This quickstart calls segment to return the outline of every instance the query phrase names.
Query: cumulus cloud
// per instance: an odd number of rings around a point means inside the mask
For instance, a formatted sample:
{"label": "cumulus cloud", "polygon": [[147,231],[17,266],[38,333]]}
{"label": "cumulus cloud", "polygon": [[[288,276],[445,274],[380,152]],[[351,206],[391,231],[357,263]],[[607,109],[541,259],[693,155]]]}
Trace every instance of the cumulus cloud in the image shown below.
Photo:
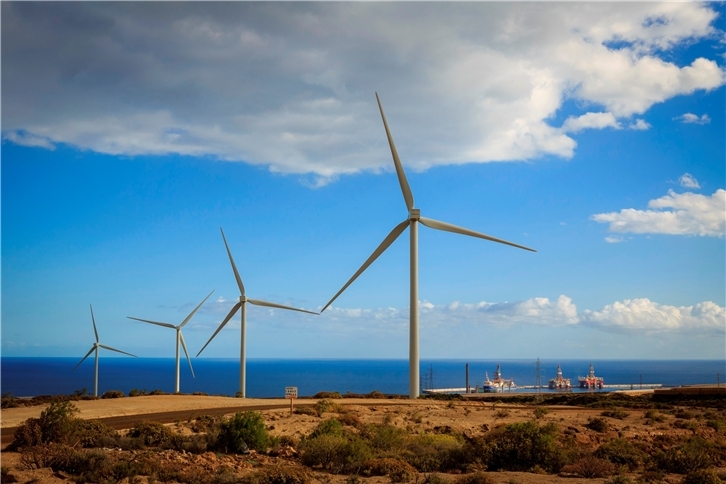
{"label": "cumulus cloud", "polygon": [[687,192],[679,194],[670,189],[666,196],[648,202],[649,210],[639,210],[631,208],[623,209],[619,212],[604,213],[592,215],[591,219],[600,223],[608,223],[610,232],[627,233],[643,233],[723,237],[726,229],[726,190],[720,188],[710,196]]}
{"label": "cumulus cloud", "polygon": [[686,188],[695,189],[699,189],[700,185],[695,177],[694,177],[688,173],[686,173],[680,177],[679,180],[680,185]]}
{"label": "cumulus cloud", "polygon": [[647,130],[652,126],[644,120],[642,119],[637,119],[629,125],[628,128],[632,130]]}
{"label": "cumulus cloud", "polygon": [[[699,58],[685,66],[672,63],[669,51],[680,44],[711,37],[717,13],[708,3],[628,3],[532,4],[482,3],[442,4],[217,2],[181,3],[3,2],[3,139],[15,143],[50,148],[59,143],[115,155],[180,154],[265,165],[279,172],[313,174],[318,185],[341,174],[390,168],[390,159],[372,91],[379,90],[403,162],[419,169],[444,164],[535,159],[547,154],[567,158],[574,155],[577,142],[567,133],[625,126],[625,121],[670,98],[724,85],[724,72],[713,59]],[[561,129],[550,122],[568,98],[588,110],[567,120]],[[638,118],[627,127],[644,130],[648,124]]]}
{"label": "cumulus cloud", "polygon": [[607,305],[599,311],[584,310],[581,317],[583,324],[591,325],[604,329],[652,331],[656,332],[675,331],[697,331],[711,333],[724,333],[726,329],[726,310],[711,301],[707,301],[691,306],[684,306],[678,307],[658,304],[645,298],[620,301]]}
{"label": "cumulus cloud", "polygon": [[690,113],[686,113],[673,119],[675,120],[679,120],[683,123],[688,124],[706,124],[710,123],[711,119],[706,113],[700,116]]}

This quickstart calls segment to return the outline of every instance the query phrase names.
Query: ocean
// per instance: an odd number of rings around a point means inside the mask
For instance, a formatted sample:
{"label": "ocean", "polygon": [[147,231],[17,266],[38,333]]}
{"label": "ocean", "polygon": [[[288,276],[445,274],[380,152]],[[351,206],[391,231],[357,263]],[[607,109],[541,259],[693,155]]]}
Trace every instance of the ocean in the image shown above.
{"label": "ocean", "polygon": [[[283,397],[285,386],[297,386],[300,396],[311,396],[320,391],[367,393],[375,390],[388,394],[408,394],[408,360],[326,360],[250,359],[247,363],[247,397]],[[561,365],[564,377],[576,384],[577,377],[587,375],[590,363],[594,365],[596,375],[604,378],[606,384],[618,384],[638,388],[640,383],[674,386],[702,383],[715,383],[726,378],[726,362],[722,360],[541,360],[540,374],[543,386],[556,374],[557,364]],[[84,388],[93,393],[94,359],[89,358],[72,373],[80,358],[35,358],[1,357],[0,388],[2,392],[20,396],[71,394]],[[503,379],[513,379],[518,386],[530,386],[536,383],[536,359],[488,360],[421,360],[422,388],[461,388],[465,386],[465,365],[469,362],[471,386],[480,385],[487,373],[492,378],[497,364],[501,365]],[[99,360],[99,394],[111,390],[120,390],[126,394],[133,389],[150,391],[158,389],[168,393],[174,390],[174,358],[118,358],[102,356]],[[181,393],[201,392],[213,395],[233,395],[238,391],[239,359],[193,359],[196,378],[192,378],[187,362],[181,361]]]}

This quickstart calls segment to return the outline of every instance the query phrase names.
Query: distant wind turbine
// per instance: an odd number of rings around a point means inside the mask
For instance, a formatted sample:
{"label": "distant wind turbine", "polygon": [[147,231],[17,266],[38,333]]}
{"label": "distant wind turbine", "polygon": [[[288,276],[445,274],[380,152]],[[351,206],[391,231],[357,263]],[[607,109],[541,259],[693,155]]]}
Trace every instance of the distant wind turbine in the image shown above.
{"label": "distant wind turbine", "polygon": [[187,349],[181,329],[184,325],[188,323],[194,315],[211,295],[215,291],[213,290],[177,327],[169,323],[153,321],[131,317],[127,317],[130,319],[139,321],[160,326],[171,328],[176,330],[176,362],[175,385],[175,393],[180,393],[180,354],[179,350],[180,342],[183,349],[191,371],[192,376],[195,377]]}
{"label": "distant wind turbine", "polygon": [[93,352],[95,351],[95,364],[94,387],[94,396],[98,397],[98,349],[102,348],[135,357],[137,356],[111,347],[100,344],[94,316],[92,308],[90,304],[90,308],[95,336],[96,341],[88,352],[73,369],[72,372]]}
{"label": "distant wind turbine", "polygon": [[410,226],[410,324],[409,347],[409,397],[413,399],[419,397],[419,337],[418,324],[419,320],[418,307],[418,221],[430,228],[479,238],[508,245],[529,251],[537,252],[530,248],[487,235],[454,225],[420,216],[420,210],[414,207],[414,199],[392,138],[380,100],[376,92],[376,97],[391,151],[398,179],[408,212],[408,218],[396,226],[357,271],[324,307],[321,313],[332,304],[339,295],[385,251],[401,234],[406,228]]}
{"label": "distant wind turbine", "polygon": [[296,311],[317,315],[319,313],[291,307],[269,302],[247,298],[245,289],[229,248],[222,228],[220,228],[226,249],[240,293],[239,301],[235,304],[214,333],[202,348],[197,355],[198,357],[207,346],[229,321],[233,317],[237,311],[241,309],[241,331],[240,354],[240,375],[239,386],[240,384],[239,396],[243,398],[246,396],[246,303],[266,307]]}

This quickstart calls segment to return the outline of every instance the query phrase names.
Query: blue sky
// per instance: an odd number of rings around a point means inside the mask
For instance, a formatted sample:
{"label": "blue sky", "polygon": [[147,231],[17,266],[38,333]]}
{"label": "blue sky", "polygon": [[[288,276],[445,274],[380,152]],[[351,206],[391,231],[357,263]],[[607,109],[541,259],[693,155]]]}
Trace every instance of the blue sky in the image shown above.
{"label": "blue sky", "polygon": [[[691,3],[459,4],[50,3],[2,3],[2,352],[4,356],[83,356],[93,339],[88,304],[93,304],[102,343],[143,356],[174,356],[174,332],[125,319],[129,316],[178,323],[214,288],[215,293],[183,331],[191,353],[196,354],[233,305],[238,293],[218,227],[223,227],[249,296],[319,311],[406,213],[373,92],[378,92],[421,214],[532,247],[536,253],[421,227],[419,233],[421,358],[723,358],[726,344],[724,53],[724,4]],[[248,317],[248,356],[262,358],[408,358],[408,237],[406,233],[320,316],[251,308]],[[204,353],[205,357],[236,357],[239,351],[239,321],[229,324]]]}

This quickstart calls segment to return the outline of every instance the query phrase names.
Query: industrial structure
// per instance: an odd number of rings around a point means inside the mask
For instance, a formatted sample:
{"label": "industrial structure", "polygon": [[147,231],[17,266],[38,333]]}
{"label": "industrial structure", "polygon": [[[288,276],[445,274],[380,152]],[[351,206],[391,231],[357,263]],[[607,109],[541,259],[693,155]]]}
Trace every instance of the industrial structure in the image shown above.
{"label": "industrial structure", "polygon": [[594,367],[591,363],[590,365],[588,375],[585,377],[578,377],[579,387],[589,389],[604,389],[604,378],[595,376]]}
{"label": "industrial structure", "polygon": [[548,388],[556,390],[567,390],[571,388],[571,380],[568,378],[564,378],[562,372],[560,365],[558,363],[557,372],[555,378],[549,380]]}

